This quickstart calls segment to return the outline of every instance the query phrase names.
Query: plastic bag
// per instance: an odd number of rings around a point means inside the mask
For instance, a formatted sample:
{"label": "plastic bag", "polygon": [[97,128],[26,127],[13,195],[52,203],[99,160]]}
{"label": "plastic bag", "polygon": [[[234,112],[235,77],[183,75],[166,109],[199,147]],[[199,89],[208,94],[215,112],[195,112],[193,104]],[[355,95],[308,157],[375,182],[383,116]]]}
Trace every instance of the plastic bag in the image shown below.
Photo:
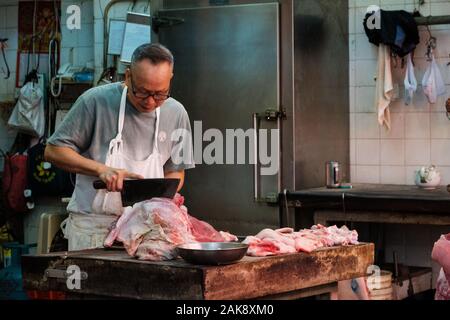
{"label": "plastic bag", "polygon": [[68,197],[72,195],[74,187],[74,183],[72,180],[71,174],[51,164],[44,159],[44,155],[46,144],[45,139],[41,138],[37,144],[28,149],[28,185],[31,190],[33,195],[46,195]]}
{"label": "plastic bag", "polygon": [[424,92],[427,97],[429,102],[433,104],[437,102],[437,97],[446,94],[446,88],[443,80],[438,66],[435,60],[434,55],[430,64],[425,73],[422,83],[423,88]]}
{"label": "plastic bag", "polygon": [[408,105],[412,103],[414,92],[416,92],[417,88],[417,81],[414,72],[414,67],[411,58],[411,54],[408,54],[407,59],[407,65],[405,77],[404,81],[405,91],[405,104]]}
{"label": "plastic bag", "polygon": [[23,132],[39,138],[45,134],[45,114],[43,94],[40,88],[34,82],[27,82],[21,89],[18,101],[8,121],[8,125]]}

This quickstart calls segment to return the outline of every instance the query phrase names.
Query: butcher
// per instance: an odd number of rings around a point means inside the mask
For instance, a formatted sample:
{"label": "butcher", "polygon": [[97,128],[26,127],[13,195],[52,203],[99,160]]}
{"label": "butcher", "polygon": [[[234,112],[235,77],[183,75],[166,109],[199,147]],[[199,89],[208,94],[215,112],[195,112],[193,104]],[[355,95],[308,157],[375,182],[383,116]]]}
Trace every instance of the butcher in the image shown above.
{"label": "butcher", "polygon": [[[120,193],[125,179],[160,178],[180,178],[178,190],[182,189],[186,169],[194,168],[190,121],[187,113],[182,104],[170,97],[170,88],[174,65],[173,55],[167,48],[159,44],[144,44],[134,51],[129,68],[126,70],[124,82],[118,82],[92,88],[79,97],[53,135],[48,139],[45,151],[45,157],[47,161],[67,171],[76,173],[76,181],[74,191],[67,208],[69,216],[61,225],[70,250],[79,250],[102,247],[111,225],[116,221],[122,210]],[[94,190],[93,181],[100,179],[106,183],[107,190]]]}

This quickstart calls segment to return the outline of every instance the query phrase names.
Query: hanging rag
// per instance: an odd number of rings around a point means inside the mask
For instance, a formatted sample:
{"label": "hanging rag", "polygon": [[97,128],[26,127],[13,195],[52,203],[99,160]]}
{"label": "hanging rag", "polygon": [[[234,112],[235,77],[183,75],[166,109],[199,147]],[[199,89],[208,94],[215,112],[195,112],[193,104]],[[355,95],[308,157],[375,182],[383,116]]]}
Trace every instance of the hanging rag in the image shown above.
{"label": "hanging rag", "polygon": [[412,62],[411,54],[408,54],[406,60],[407,58],[407,62],[406,71],[404,82],[405,92],[405,104],[408,105],[412,103],[413,96],[417,89],[417,81],[414,72],[414,66]]}
{"label": "hanging rag", "polygon": [[437,97],[446,94],[446,88],[441,74],[438,66],[436,62],[433,53],[431,56],[431,61],[424,75],[422,82],[423,89],[426,96],[429,102],[433,104],[437,102]]}
{"label": "hanging rag", "polygon": [[394,100],[394,96],[395,94],[392,76],[391,67],[391,57],[390,50],[389,46],[380,43],[378,51],[378,64],[376,80],[376,93],[375,98],[376,102],[376,108],[378,111],[378,121],[380,125],[384,125],[390,131],[390,113],[388,108],[390,103]]}
{"label": "hanging rag", "polygon": [[[403,10],[390,11],[380,10],[376,12],[370,11],[366,13],[363,24],[366,34],[370,42],[378,46],[380,44],[384,44],[389,46],[394,54],[403,57],[414,50],[420,41],[418,29],[413,14]],[[374,23],[374,14],[379,21],[379,23]]]}

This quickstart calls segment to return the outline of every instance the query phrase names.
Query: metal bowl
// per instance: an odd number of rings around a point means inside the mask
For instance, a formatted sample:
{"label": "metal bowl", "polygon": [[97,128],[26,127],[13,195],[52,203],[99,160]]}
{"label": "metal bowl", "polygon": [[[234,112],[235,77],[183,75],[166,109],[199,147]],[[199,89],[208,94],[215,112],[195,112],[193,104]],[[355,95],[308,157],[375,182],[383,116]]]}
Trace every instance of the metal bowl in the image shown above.
{"label": "metal bowl", "polygon": [[204,243],[196,243],[184,244],[177,247],[178,254],[186,261],[194,264],[203,265],[221,265],[234,263],[242,259],[245,255],[249,245],[236,242],[206,242]]}

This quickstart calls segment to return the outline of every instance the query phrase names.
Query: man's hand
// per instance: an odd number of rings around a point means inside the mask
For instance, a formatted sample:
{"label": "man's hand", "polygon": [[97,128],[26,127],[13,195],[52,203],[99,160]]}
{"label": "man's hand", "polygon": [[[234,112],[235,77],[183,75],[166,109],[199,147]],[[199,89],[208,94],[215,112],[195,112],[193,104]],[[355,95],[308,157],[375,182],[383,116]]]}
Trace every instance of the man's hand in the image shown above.
{"label": "man's hand", "polygon": [[98,177],[104,182],[105,182],[109,191],[121,191],[123,187],[123,180],[127,178],[136,179],[144,179],[141,175],[129,172],[125,170],[112,168],[93,160],[85,158],[73,150],[67,147],[59,147],[47,144],[45,151],[45,159],[64,170],[70,172],[97,177]]}
{"label": "man's hand", "polygon": [[177,189],[177,192],[179,192],[182,188],[184,184],[184,180],[185,174],[184,170],[180,171],[168,172],[165,172],[164,177],[167,178],[175,178],[180,179],[180,181],[179,185]]}
{"label": "man's hand", "polygon": [[105,182],[107,186],[107,190],[113,192],[118,192],[122,190],[123,186],[123,180],[128,178],[133,179],[144,179],[144,177],[140,175],[126,171],[127,170],[113,168],[109,167],[105,167],[104,171],[99,174],[99,178],[104,182]]}

